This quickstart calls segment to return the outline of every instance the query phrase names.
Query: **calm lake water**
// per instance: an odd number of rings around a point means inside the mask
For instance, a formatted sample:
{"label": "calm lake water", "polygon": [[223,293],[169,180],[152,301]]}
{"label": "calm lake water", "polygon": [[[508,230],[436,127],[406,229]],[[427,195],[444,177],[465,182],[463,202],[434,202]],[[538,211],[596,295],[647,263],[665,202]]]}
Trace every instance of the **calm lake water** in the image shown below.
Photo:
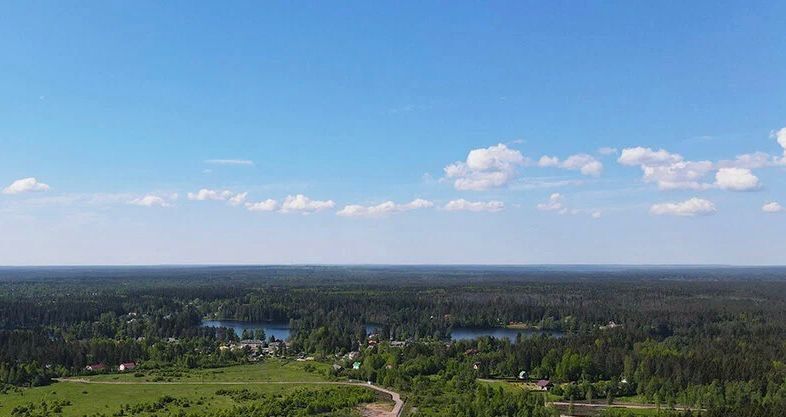
{"label": "calm lake water", "polygon": [[204,327],[221,327],[232,328],[238,337],[242,336],[244,330],[248,330],[253,331],[259,329],[265,330],[266,340],[273,336],[277,339],[283,340],[287,340],[290,335],[289,322],[253,322],[229,320],[203,320],[201,325]]}
{"label": "calm lake water", "polygon": [[486,336],[490,336],[499,339],[507,339],[515,343],[518,334],[521,333],[523,337],[532,337],[544,334],[550,335],[553,337],[562,337],[564,333],[556,331],[548,331],[533,329],[514,329],[497,327],[485,328],[463,328],[459,327],[452,330],[451,337],[452,340],[470,340]]}
{"label": "calm lake water", "polygon": [[[451,340],[470,340],[486,336],[490,336],[499,339],[507,339],[514,343],[518,334],[521,333],[523,337],[533,337],[543,334],[547,334],[556,337],[562,337],[564,333],[556,331],[543,331],[535,329],[513,329],[497,327],[477,328],[470,328],[458,327],[453,329],[451,336]],[[287,340],[290,335],[289,322],[253,322],[229,320],[202,320],[202,327],[220,327],[233,328],[238,337],[242,337],[243,330],[248,330],[253,331],[257,329],[261,329],[265,331],[267,340],[271,335],[280,340]],[[365,326],[368,334],[377,332],[382,326],[378,324],[368,324]]]}

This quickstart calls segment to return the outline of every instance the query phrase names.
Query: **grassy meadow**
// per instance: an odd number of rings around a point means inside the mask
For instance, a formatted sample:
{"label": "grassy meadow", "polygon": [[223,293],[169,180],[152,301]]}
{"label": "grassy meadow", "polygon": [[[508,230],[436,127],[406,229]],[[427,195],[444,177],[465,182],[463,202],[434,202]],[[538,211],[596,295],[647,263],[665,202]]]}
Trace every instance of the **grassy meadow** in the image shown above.
{"label": "grassy meadow", "polygon": [[[313,382],[326,381],[325,372],[329,365],[312,362],[303,362],[276,360],[269,360],[262,363],[214,369],[184,370],[139,370],[122,374],[108,374],[80,377],[97,383],[71,382],[58,382],[42,387],[14,389],[0,395],[0,416],[12,416],[15,407],[29,407],[32,403],[40,414],[42,401],[47,403],[51,415],[70,417],[100,414],[110,416],[118,412],[122,405],[133,405],[149,403],[165,396],[177,398],[179,403],[168,406],[167,411],[172,412],[175,407],[182,409],[197,409],[201,411],[229,409],[238,404],[231,396],[216,394],[221,390],[247,390],[253,394],[281,394],[305,388],[312,390],[322,390],[331,389],[331,385],[307,384]],[[292,382],[292,384],[267,384],[263,382]],[[21,415],[39,415],[34,410]],[[59,412],[50,411],[59,404]],[[148,412],[139,415],[155,415]]]}

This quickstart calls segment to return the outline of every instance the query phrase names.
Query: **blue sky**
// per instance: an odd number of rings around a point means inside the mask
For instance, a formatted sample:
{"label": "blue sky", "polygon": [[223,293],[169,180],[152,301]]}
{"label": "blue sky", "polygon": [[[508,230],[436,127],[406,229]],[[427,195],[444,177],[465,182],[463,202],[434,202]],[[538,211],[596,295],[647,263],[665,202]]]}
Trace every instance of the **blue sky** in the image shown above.
{"label": "blue sky", "polygon": [[241,2],[207,4],[190,2],[35,2],[4,2],[0,12],[0,264],[321,263],[691,263],[782,264],[786,242],[786,71],[786,5],[775,2],[587,2],[400,2],[386,6],[364,2]]}

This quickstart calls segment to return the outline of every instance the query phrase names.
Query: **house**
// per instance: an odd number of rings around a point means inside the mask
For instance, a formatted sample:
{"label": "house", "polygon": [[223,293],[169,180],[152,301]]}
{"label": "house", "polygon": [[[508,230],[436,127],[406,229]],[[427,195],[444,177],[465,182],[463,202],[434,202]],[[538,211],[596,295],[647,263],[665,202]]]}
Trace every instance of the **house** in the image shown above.
{"label": "house", "polygon": [[473,365],[473,369],[475,370],[479,370],[481,366],[481,363],[479,362],[475,362]]}
{"label": "house", "polygon": [[407,342],[405,341],[391,341],[390,343],[390,347],[395,348],[402,348],[406,346]]}
{"label": "house", "polygon": [[355,362],[354,362],[352,366],[353,370],[359,370],[361,366],[361,362],[357,361]]}
{"label": "house", "polygon": [[92,372],[97,372],[102,371],[106,369],[106,365],[99,363],[95,364],[93,364],[85,366],[85,370]]}
{"label": "house", "polygon": [[343,369],[344,368],[340,365],[338,364],[333,364],[332,367],[333,370],[337,372]]}
{"label": "house", "polygon": [[541,379],[536,382],[536,385],[540,391],[547,391],[551,389],[554,385],[548,380]]}
{"label": "house", "polygon": [[525,371],[521,371],[518,376],[518,379],[521,380],[526,380],[527,378],[527,372]]}
{"label": "house", "polygon": [[133,362],[124,362],[126,363],[122,363],[118,366],[118,370],[122,372],[125,371],[133,370],[136,366],[137,365]]}
{"label": "house", "polygon": [[246,339],[245,340],[241,340],[239,343],[239,349],[243,349],[247,347],[253,352],[257,352],[263,348],[264,346],[264,342],[260,340],[256,340]]}
{"label": "house", "polygon": [[476,349],[472,348],[465,351],[464,354],[466,356],[473,356],[478,354],[480,352]]}

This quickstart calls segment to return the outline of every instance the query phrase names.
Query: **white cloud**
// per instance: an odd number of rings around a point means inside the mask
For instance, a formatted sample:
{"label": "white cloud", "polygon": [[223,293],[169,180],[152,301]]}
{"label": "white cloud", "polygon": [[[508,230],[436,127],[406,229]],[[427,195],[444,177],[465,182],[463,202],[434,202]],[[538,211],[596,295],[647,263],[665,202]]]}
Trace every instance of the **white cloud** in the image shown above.
{"label": "white cloud", "polygon": [[594,176],[598,176],[602,173],[603,167],[602,163],[592,156],[587,154],[576,154],[570,156],[562,162],[557,157],[547,156],[542,156],[538,162],[538,166],[543,167],[557,167],[570,170],[579,170],[583,175]]}
{"label": "white cloud", "polygon": [[35,192],[46,191],[50,189],[49,185],[38,181],[35,177],[28,177],[14,181],[10,185],[3,189],[3,194],[10,194],[8,195],[30,192]]}
{"label": "white cloud", "polygon": [[205,163],[217,165],[240,165],[249,166],[254,165],[254,162],[250,160],[234,159],[210,159],[205,161]]}
{"label": "white cloud", "polygon": [[782,205],[777,202],[772,201],[774,202],[769,202],[763,205],[761,210],[767,213],[775,213],[782,212],[786,211],[786,209]]}
{"label": "white cloud", "polygon": [[554,193],[550,195],[548,202],[537,204],[537,209],[543,211],[557,211],[562,213],[567,211],[564,202],[564,197],[558,193]]}
{"label": "white cloud", "polygon": [[277,210],[279,206],[277,201],[272,199],[268,199],[263,201],[257,202],[246,202],[245,205],[246,209],[250,211],[261,212],[269,212]]}
{"label": "white cloud", "polygon": [[737,155],[734,160],[724,160],[717,163],[718,167],[723,168],[742,168],[751,169],[762,168],[772,166],[777,163],[776,159],[771,155],[763,152],[755,152],[752,153]]}
{"label": "white cloud", "polygon": [[233,197],[234,193],[228,190],[221,191],[217,190],[206,189],[204,188],[195,193],[190,192],[186,194],[189,200],[200,201],[214,200],[215,201],[225,201]]}
{"label": "white cloud", "polygon": [[775,138],[777,139],[778,144],[782,147],[784,152],[784,156],[786,157],[786,127],[779,129],[775,134]]}
{"label": "white cloud", "polygon": [[659,189],[664,190],[689,189],[699,190],[709,188],[711,185],[701,180],[713,170],[713,164],[709,161],[680,161],[668,165],[642,166],[643,176],[644,181],[650,183],[656,183]]}
{"label": "white cloud", "polygon": [[657,184],[658,188],[662,190],[689,189],[700,190],[709,188],[713,185],[702,181],[714,168],[713,163],[709,161],[685,161],[681,155],[670,153],[663,149],[655,151],[649,148],[638,147],[624,149],[617,161],[623,165],[634,166],[638,165],[642,169],[644,182]]}
{"label": "white cloud", "polygon": [[716,174],[716,184],[720,189],[735,191],[748,191],[758,189],[760,186],[759,179],[752,173],[750,169],[740,168],[720,168]]}
{"label": "white cloud", "polygon": [[425,208],[430,208],[434,206],[433,202],[422,199],[416,199],[408,203],[402,204],[397,204],[391,201],[387,201],[380,204],[371,206],[355,205],[347,205],[337,213],[337,215],[347,217],[381,217],[393,213]]}
{"label": "white cloud", "polygon": [[228,201],[230,205],[235,206],[242,205],[246,200],[248,192],[241,192],[243,193],[238,193],[231,197]]}
{"label": "white cloud", "polygon": [[294,196],[290,195],[286,197],[281,207],[280,212],[285,213],[292,212],[311,213],[333,208],[335,206],[335,202],[331,200],[313,200],[301,194],[298,194]]}
{"label": "white cloud", "polygon": [[618,153],[618,149],[613,147],[602,147],[597,150],[598,154],[605,155],[613,155]]}
{"label": "white cloud", "polygon": [[621,155],[617,161],[621,164],[631,166],[648,166],[669,165],[683,160],[682,156],[677,154],[672,154],[663,149],[654,152],[651,148],[638,147],[633,148],[627,148],[623,149]]}
{"label": "white cloud", "polygon": [[418,198],[408,203],[402,205],[399,207],[403,210],[410,210],[426,208],[430,208],[434,206],[434,203],[428,200]]}
{"label": "white cloud", "polygon": [[129,204],[140,206],[149,207],[156,207],[154,206],[163,207],[170,207],[171,205],[165,198],[157,195],[148,194],[142,197],[137,198],[130,201]]}
{"label": "white cloud", "polygon": [[246,200],[248,194],[247,192],[237,193],[227,190],[215,190],[202,188],[195,193],[191,192],[187,193],[187,199],[194,201],[226,201],[231,205],[235,206],[242,205]]}
{"label": "white cloud", "polygon": [[545,155],[540,158],[538,162],[538,166],[543,167],[558,167],[560,163],[559,158]]}
{"label": "white cloud", "polygon": [[469,152],[465,162],[459,161],[444,167],[445,178],[453,180],[454,186],[457,190],[472,190],[477,191],[504,186],[515,177],[517,168],[525,163],[525,157],[517,150],[511,149],[502,143],[486,148],[474,149]]}
{"label": "white cloud", "polygon": [[468,201],[464,199],[458,199],[448,202],[443,208],[444,210],[451,211],[464,211],[483,212],[481,211],[490,212],[497,212],[504,209],[504,203],[500,201],[495,201],[495,200],[484,202],[479,201],[477,202]]}
{"label": "white cloud", "polygon": [[561,166],[566,169],[573,170],[579,170],[583,175],[594,176],[598,176],[602,173],[603,167],[602,163],[597,160],[592,156],[587,154],[577,154],[569,157],[562,162]]}
{"label": "white cloud", "polygon": [[715,205],[710,201],[695,197],[682,202],[671,202],[655,204],[651,206],[650,213],[654,215],[668,215],[690,217],[701,215],[709,215],[714,213],[717,211]]}
{"label": "white cloud", "polygon": [[598,219],[602,217],[602,213],[600,211],[596,211],[592,213],[591,216],[594,219]]}

